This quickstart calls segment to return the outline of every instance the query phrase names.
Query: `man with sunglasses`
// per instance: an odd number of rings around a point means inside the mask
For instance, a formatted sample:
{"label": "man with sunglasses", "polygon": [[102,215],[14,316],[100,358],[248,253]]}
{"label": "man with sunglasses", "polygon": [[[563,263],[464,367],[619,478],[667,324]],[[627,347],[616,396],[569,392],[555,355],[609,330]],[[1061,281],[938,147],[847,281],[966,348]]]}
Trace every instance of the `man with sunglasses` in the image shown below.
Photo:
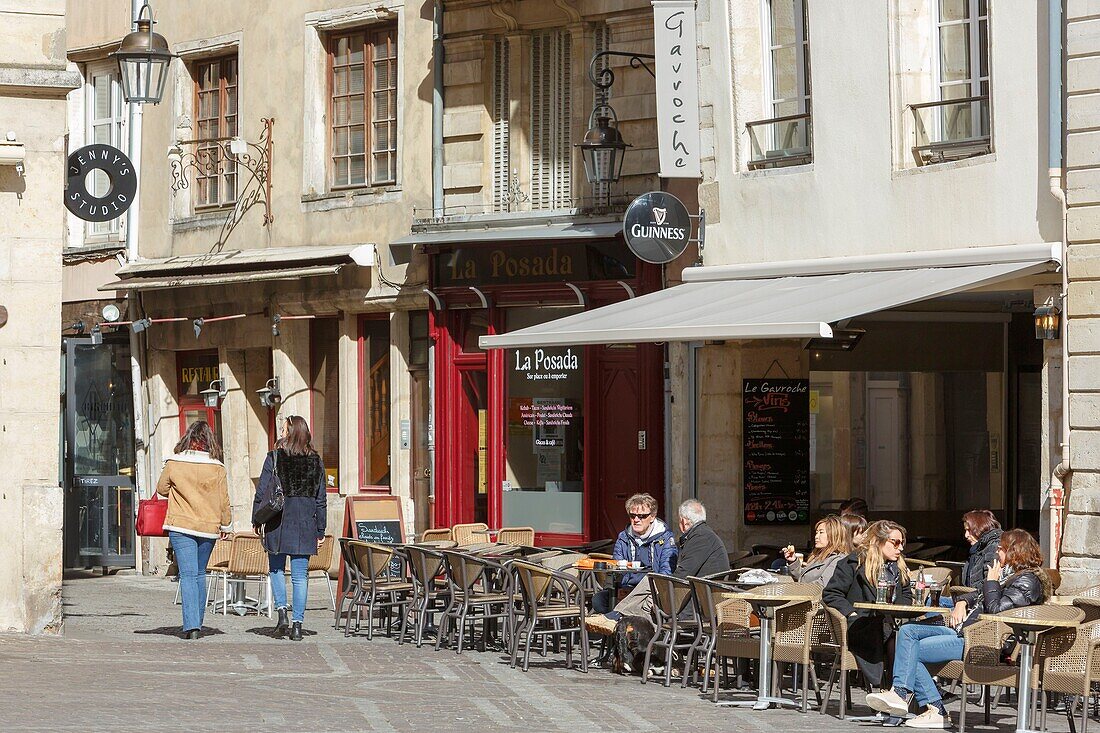
{"label": "man with sunglasses", "polygon": [[[596,594],[593,600],[593,609],[600,615],[610,611],[613,598],[621,591],[628,594],[645,581],[648,572],[671,573],[676,563],[677,550],[673,533],[664,522],[656,517],[658,506],[655,498],[645,493],[632,495],[625,503],[630,525],[620,533],[616,541],[613,552],[614,560],[640,564],[636,572],[617,575],[615,588],[606,589]],[[594,616],[591,625],[594,630],[609,634],[614,630],[616,617]]]}

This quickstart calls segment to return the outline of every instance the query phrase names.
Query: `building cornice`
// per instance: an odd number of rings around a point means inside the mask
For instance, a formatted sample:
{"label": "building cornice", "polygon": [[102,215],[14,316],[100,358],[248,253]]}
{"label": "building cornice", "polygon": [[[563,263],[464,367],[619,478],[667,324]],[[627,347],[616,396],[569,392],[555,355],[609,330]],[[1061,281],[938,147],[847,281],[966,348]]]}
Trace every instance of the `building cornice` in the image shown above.
{"label": "building cornice", "polygon": [[11,65],[0,64],[0,96],[16,96],[50,98],[63,98],[71,91],[80,87],[82,80],[79,72],[56,66]]}

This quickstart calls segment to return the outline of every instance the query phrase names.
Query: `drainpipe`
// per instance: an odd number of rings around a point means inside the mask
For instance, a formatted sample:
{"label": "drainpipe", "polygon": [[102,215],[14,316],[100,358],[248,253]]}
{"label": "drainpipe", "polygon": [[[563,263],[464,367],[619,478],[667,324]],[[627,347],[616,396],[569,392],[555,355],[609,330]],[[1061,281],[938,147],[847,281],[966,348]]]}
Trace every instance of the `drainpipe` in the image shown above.
{"label": "drainpipe", "polygon": [[1051,479],[1050,510],[1050,531],[1051,545],[1049,567],[1058,568],[1063,530],[1063,514],[1065,506],[1067,480],[1071,471],[1070,454],[1069,383],[1068,321],[1065,307],[1068,291],[1068,230],[1066,193],[1063,187],[1062,132],[1063,121],[1062,96],[1062,0],[1048,0],[1048,76],[1048,172],[1050,192],[1060,202],[1062,219],[1061,358],[1061,460],[1054,468]]}
{"label": "drainpipe", "polygon": [[433,217],[442,216],[444,203],[443,164],[444,79],[443,10],[442,0],[435,0],[433,18],[433,92],[432,115],[432,197]]}
{"label": "drainpipe", "polygon": [[[129,336],[131,383],[135,438],[135,479],[134,492],[137,498],[145,498],[142,494],[150,484],[148,460],[149,456],[147,423],[144,406],[143,373],[140,356],[144,341],[131,327]],[[140,203],[140,183],[142,124],[142,104],[130,102],[128,106],[128,150],[139,184],[126,215],[126,262],[132,263],[138,260],[138,238]],[[135,321],[145,316],[137,292],[131,291],[128,296],[130,320]],[[131,0],[132,31],[137,31],[137,23],[143,4],[143,0]],[[142,574],[144,567],[141,540],[135,541],[135,570]],[[138,503],[135,499],[134,504],[135,517]]]}

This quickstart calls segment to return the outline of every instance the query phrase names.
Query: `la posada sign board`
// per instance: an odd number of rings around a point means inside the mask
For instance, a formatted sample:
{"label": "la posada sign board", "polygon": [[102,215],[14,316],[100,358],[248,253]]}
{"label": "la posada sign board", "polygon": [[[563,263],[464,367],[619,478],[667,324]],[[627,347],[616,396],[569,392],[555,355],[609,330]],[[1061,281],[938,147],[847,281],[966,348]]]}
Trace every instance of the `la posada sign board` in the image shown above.
{"label": "la posada sign board", "polygon": [[765,379],[743,379],[743,459],[744,521],[748,525],[808,524],[810,505],[809,468],[809,381],[804,379]]}

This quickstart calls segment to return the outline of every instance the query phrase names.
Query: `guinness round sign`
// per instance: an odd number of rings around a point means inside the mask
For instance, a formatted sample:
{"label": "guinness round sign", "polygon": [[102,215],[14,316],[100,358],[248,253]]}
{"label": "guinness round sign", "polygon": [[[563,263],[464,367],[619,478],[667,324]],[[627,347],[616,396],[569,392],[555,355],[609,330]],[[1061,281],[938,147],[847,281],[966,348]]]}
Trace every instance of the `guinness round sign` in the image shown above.
{"label": "guinness round sign", "polygon": [[[137,189],[137,180],[131,161],[121,150],[105,144],[93,144],[77,150],[68,156],[67,180],[65,203],[68,210],[85,221],[102,222],[114,219],[122,215],[132,203]],[[87,174],[97,170],[103,171],[108,180],[108,191],[101,197],[96,197],[87,189]]]}
{"label": "guinness round sign", "polygon": [[632,201],[624,215],[623,230],[626,243],[632,252],[641,260],[655,264],[667,263],[681,255],[687,247],[691,233],[691,218],[684,204],[676,197],[669,193],[656,191],[643,194]]}

